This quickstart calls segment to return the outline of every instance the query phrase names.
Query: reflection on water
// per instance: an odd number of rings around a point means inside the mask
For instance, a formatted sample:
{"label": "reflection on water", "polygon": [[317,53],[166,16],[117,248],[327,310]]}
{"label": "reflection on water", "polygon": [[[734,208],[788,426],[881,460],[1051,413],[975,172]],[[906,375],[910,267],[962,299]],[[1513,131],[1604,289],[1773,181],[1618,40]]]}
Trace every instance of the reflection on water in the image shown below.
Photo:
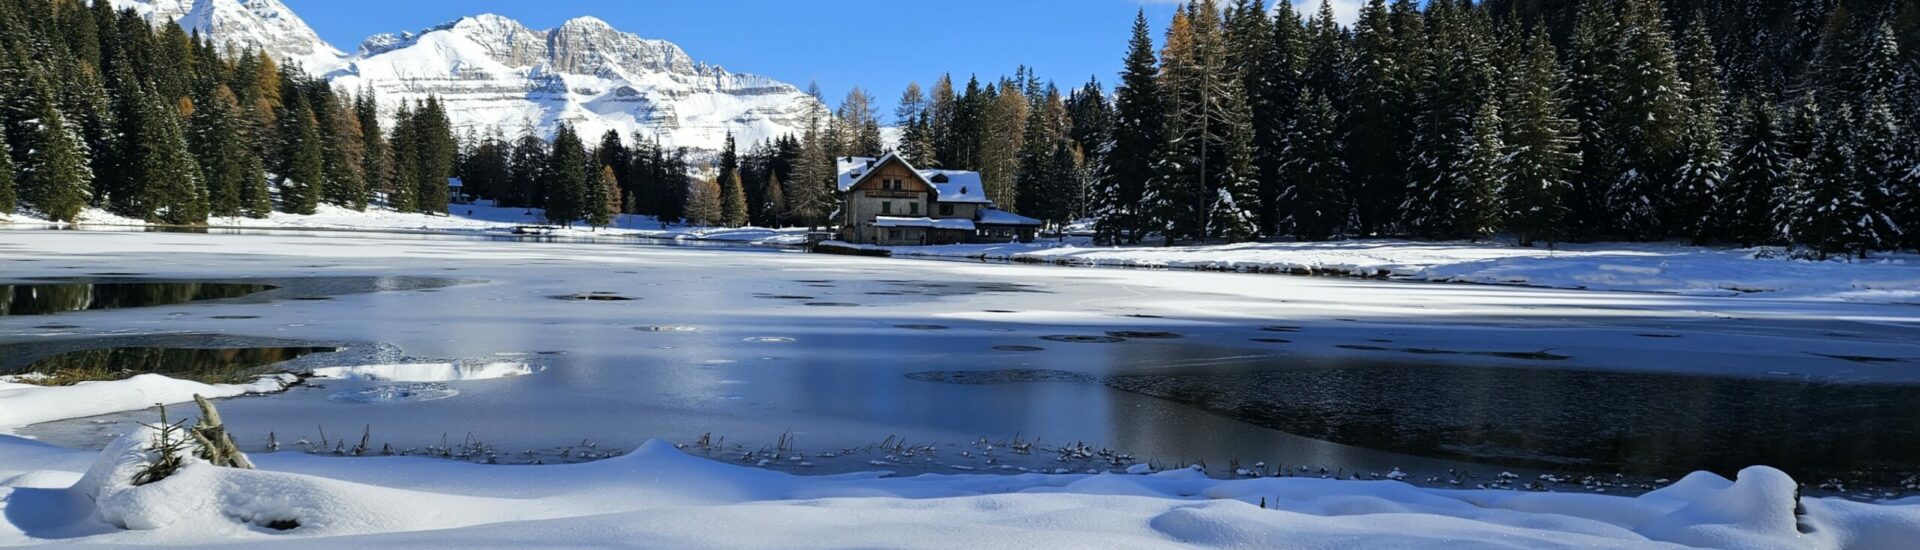
{"label": "reflection on water", "polygon": [[35,382],[51,385],[66,385],[83,381],[124,379],[141,374],[153,373],[208,383],[234,383],[247,381],[263,367],[315,353],[334,352],[337,348],[325,347],[188,348],[149,347],[120,347],[74,351],[53,355],[34,362],[20,372],[47,375]]}
{"label": "reflection on water", "polygon": [[277,288],[263,284],[181,282],[107,282],[103,283],[64,283],[0,285],[0,315],[44,315],[74,311],[175,305],[195,301],[235,298]]}
{"label": "reflection on water", "polygon": [[1107,381],[1112,387],[1187,404],[1297,435],[1410,454],[1525,466],[1664,475],[1704,468],[1727,474],[1752,464],[1769,464],[1796,474],[1841,475],[1855,471],[1899,472],[1920,467],[1920,387],[1886,385],[1849,385],[1659,374],[1538,369],[1371,365],[1325,369],[1288,369],[1222,374],[1116,376]]}

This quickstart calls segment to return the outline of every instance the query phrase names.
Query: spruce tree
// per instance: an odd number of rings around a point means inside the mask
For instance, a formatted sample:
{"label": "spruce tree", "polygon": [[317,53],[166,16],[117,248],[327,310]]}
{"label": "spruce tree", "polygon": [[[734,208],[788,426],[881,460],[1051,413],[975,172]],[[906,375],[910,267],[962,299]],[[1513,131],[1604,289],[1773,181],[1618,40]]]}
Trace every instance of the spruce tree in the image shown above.
{"label": "spruce tree", "polygon": [[547,191],[545,202],[545,216],[550,223],[569,225],[583,218],[586,192],[589,183],[586,170],[587,160],[584,144],[570,125],[562,124],[556,132],[544,174],[546,179],[543,185]]}
{"label": "spruce tree", "polygon": [[288,213],[310,215],[316,212],[325,178],[325,157],[317,120],[305,98],[295,94],[288,104],[289,109],[281,118],[281,147],[285,152],[287,163],[280,175],[280,188],[281,210]]}
{"label": "spruce tree", "polygon": [[394,187],[394,158],[378,115],[378,102],[375,91],[370,86],[362,89],[356,96],[353,107],[353,115],[359,123],[361,140],[360,149],[362,162],[361,173],[364,183],[365,196],[370,198],[377,193],[391,193]]}
{"label": "spruce tree", "polygon": [[1719,228],[1722,237],[1745,247],[1776,241],[1779,237],[1781,225],[1776,216],[1781,210],[1781,202],[1793,188],[1793,159],[1789,156],[1787,136],[1771,103],[1761,98],[1749,98],[1742,101],[1732,124],[1734,140],[1727,179],[1722,189],[1714,218],[1714,225]]}
{"label": "spruce tree", "polygon": [[898,101],[894,114],[894,124],[902,130],[897,154],[914,166],[937,166],[933,136],[926,97],[917,83],[910,82]]}
{"label": "spruce tree", "polygon": [[151,91],[142,91],[132,124],[135,132],[125,137],[121,150],[128,155],[130,171],[128,175],[136,184],[137,191],[133,199],[134,212],[150,222],[179,225],[202,224],[208,219],[205,191],[201,185],[199,166],[191,154],[181,127],[181,117],[162,97]]}
{"label": "spruce tree", "polygon": [[1407,168],[1400,157],[1404,150],[1399,140],[1401,118],[1398,113],[1406,100],[1398,94],[1403,88],[1398,79],[1404,74],[1401,58],[1411,54],[1396,43],[1389,9],[1385,0],[1367,0],[1354,27],[1353,74],[1348,87],[1350,106],[1345,118],[1347,163],[1351,170],[1358,234],[1378,235],[1399,219],[1395,208],[1405,187]]}
{"label": "spruce tree", "polygon": [[1863,183],[1857,178],[1856,117],[1844,110],[1822,113],[1809,158],[1805,159],[1804,182],[1796,201],[1793,234],[1795,242],[1813,247],[1824,256],[1834,253],[1863,254],[1877,238],[1872,234],[1871,209]]}
{"label": "spruce tree", "polygon": [[1687,119],[1686,86],[1680,77],[1671,37],[1667,31],[1657,0],[1622,0],[1619,44],[1620,83],[1611,107],[1610,133],[1621,152],[1619,172],[1614,176],[1608,199],[1611,210],[1619,216],[1619,227],[1623,236],[1638,240],[1658,239],[1666,234],[1660,209],[1662,196],[1671,185],[1667,182],[1680,162]]}
{"label": "spruce tree", "polygon": [[1473,9],[1441,1],[1431,6],[1426,31],[1430,47],[1427,80],[1420,88],[1415,101],[1418,114],[1415,168],[1402,203],[1402,214],[1409,230],[1429,238],[1471,237],[1467,230],[1478,224],[1463,218],[1473,213],[1462,207],[1473,202],[1479,184],[1469,173],[1469,164],[1475,148],[1474,123],[1483,107],[1492,101],[1496,73],[1491,69],[1490,40]]}
{"label": "spruce tree", "polygon": [[1288,208],[1286,223],[1295,238],[1303,240],[1326,240],[1338,235],[1348,218],[1348,201],[1345,194],[1348,172],[1342,149],[1345,143],[1338,132],[1338,117],[1330,100],[1309,90],[1304,97],[1300,113],[1287,139],[1289,147],[1288,155],[1293,161],[1286,166],[1286,180],[1290,184],[1280,201]]}
{"label": "spruce tree", "polygon": [[1065,222],[1070,197],[1058,186],[1068,181],[1069,175],[1054,171],[1054,152],[1066,142],[1069,122],[1063,100],[1057,90],[1050,89],[1040,105],[1027,118],[1018,159],[1018,172],[1014,183],[1019,203],[1001,206],[1049,222]]}
{"label": "spruce tree", "polygon": [[1618,0],[1584,0],[1580,5],[1577,23],[1568,53],[1568,113],[1577,122],[1578,134],[1577,147],[1579,163],[1573,178],[1568,201],[1568,237],[1589,240],[1615,231],[1618,219],[1607,200],[1622,165],[1622,148],[1613,129],[1612,113],[1621,81],[1620,57],[1614,45],[1620,30],[1618,11],[1613,7]]}
{"label": "spruce tree", "polygon": [[365,138],[360,119],[345,100],[327,88],[313,101],[317,108],[316,117],[321,123],[319,128],[322,139],[325,176],[322,199],[329,204],[355,210],[363,210],[367,203],[368,193],[365,174],[366,161]]}
{"label": "spruce tree", "polygon": [[397,211],[407,213],[419,211],[417,199],[421,152],[414,112],[410,104],[404,102],[394,114],[394,123],[387,141],[392,152],[393,168],[392,187],[388,190],[387,200],[390,207]]}
{"label": "spruce tree", "polygon": [[4,136],[0,136],[0,218],[10,218],[16,210],[18,205],[18,195],[15,179],[15,170],[11,155],[8,151],[10,147],[6,142]]}
{"label": "spruce tree", "polygon": [[547,179],[545,173],[548,163],[546,142],[528,132],[516,140],[511,157],[511,182],[509,192],[500,206],[529,208],[544,207],[545,188],[544,184]]}
{"label": "spruce tree", "polygon": [[1115,112],[1111,143],[1107,147],[1106,159],[1095,196],[1096,235],[1099,241],[1109,243],[1138,243],[1147,229],[1142,209],[1147,183],[1154,175],[1153,152],[1161,146],[1164,115],[1158,83],[1159,70],[1143,9],[1136,15],[1120,84],[1115,95]]}
{"label": "spruce tree", "polygon": [[242,215],[244,207],[242,195],[244,189],[265,178],[259,159],[242,129],[238,101],[230,90],[222,84],[209,97],[207,101],[201,102],[190,119],[189,141],[194,155],[199,164],[201,180],[206,190],[209,215],[222,217],[236,217]]}
{"label": "spruce tree", "polygon": [[617,183],[611,166],[601,165],[598,170],[593,171],[593,176],[583,188],[582,197],[583,218],[590,227],[595,229],[611,225],[618,210],[619,197]]}
{"label": "spruce tree", "polygon": [[1536,241],[1555,242],[1563,236],[1562,225],[1569,211],[1566,202],[1571,188],[1569,180],[1579,160],[1575,151],[1576,127],[1565,115],[1565,103],[1562,96],[1565,79],[1546,31],[1539,28],[1523,45],[1524,54],[1506,79],[1507,129],[1505,140],[1509,150],[1507,164],[1508,179],[1502,193],[1505,227],[1522,246],[1533,246]]}
{"label": "spruce tree", "polygon": [[1852,177],[1866,206],[1866,217],[1860,221],[1862,246],[1872,249],[1890,249],[1899,246],[1902,230],[1912,230],[1900,224],[1897,201],[1902,193],[1901,185],[1912,173],[1909,161],[1918,146],[1899,125],[1891,106],[1883,94],[1873,94],[1861,108],[1860,127],[1855,131],[1853,148],[1856,156]]}
{"label": "spruce tree", "polygon": [[[26,153],[19,167],[18,185],[20,198],[48,220],[62,222],[75,222],[89,200],[92,177],[83,143],[72,129],[68,127],[50,91],[42,91],[35,102],[35,122],[27,136]],[[45,83],[40,81],[38,89],[47,90]]]}
{"label": "spruce tree", "polygon": [[429,96],[421,108],[412,119],[418,166],[416,174],[415,208],[424,212],[447,212],[449,183],[457,158],[459,145],[454,136],[451,124],[440,101],[434,96]]}
{"label": "spruce tree", "polygon": [[1711,218],[1727,169],[1727,157],[1722,138],[1722,110],[1725,101],[1713,46],[1704,26],[1704,15],[1698,15],[1686,34],[1679,69],[1681,78],[1686,84],[1686,110],[1679,151],[1679,165],[1660,204],[1668,234],[1690,237],[1697,245],[1714,237],[1715,226]]}
{"label": "spruce tree", "polygon": [[1508,149],[1502,137],[1505,123],[1501,118],[1498,103],[1488,102],[1480,108],[1472,123],[1472,141],[1465,160],[1466,187],[1458,196],[1452,221],[1457,225],[1449,233],[1477,240],[1490,236],[1500,229],[1504,207],[1500,203],[1502,192],[1511,183],[1508,159]]}

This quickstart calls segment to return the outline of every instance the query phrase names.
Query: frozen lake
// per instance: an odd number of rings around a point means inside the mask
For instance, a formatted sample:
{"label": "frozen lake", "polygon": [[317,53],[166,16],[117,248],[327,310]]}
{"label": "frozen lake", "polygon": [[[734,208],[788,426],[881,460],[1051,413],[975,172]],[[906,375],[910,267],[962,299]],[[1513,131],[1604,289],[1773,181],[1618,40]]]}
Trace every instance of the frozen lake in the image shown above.
{"label": "frozen lake", "polygon": [[[1056,449],[1079,442],[1164,465],[1202,462],[1223,475],[1232,464],[1325,467],[1338,473],[1405,471],[1437,475],[1449,468],[1606,474],[1617,472],[1654,477],[1769,463],[1804,479],[1920,471],[1920,307],[1232,274],[980,264],[829,256],[770,249],[651,246],[615,239],[602,241],[263,231],[210,234],[22,230],[0,233],[0,285],[163,281],[269,285],[273,290],[125,309],[73,308],[51,315],[0,316],[0,350],[35,356],[91,347],[315,345],[342,351],[304,355],[288,365],[306,368],[406,364],[440,365],[433,380],[370,376],[312,380],[283,394],[225,400],[221,409],[242,445],[262,450],[271,435],[283,448],[362,438],[401,450],[480,443],[501,462],[558,461],[633,448],[650,437],[691,444],[705,437],[723,460],[766,448],[770,467],[802,472],[884,468],[903,472],[1104,466],[1100,456],[1059,463]],[[100,446],[146,411],[31,426],[18,432],[68,446]],[[1008,446],[1037,440],[1048,451],[1014,456]],[[465,371],[517,374],[456,380]]]}

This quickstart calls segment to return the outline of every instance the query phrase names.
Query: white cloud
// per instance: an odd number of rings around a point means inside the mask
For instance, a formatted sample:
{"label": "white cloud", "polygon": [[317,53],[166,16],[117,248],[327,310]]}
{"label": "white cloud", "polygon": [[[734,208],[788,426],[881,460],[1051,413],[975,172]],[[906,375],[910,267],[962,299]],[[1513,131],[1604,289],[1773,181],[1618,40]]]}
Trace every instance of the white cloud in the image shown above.
{"label": "white cloud", "polygon": [[[1335,18],[1341,25],[1350,26],[1356,22],[1363,0],[1332,0],[1331,2]],[[1293,0],[1296,11],[1302,15],[1303,19],[1311,17],[1318,12],[1322,0]]]}

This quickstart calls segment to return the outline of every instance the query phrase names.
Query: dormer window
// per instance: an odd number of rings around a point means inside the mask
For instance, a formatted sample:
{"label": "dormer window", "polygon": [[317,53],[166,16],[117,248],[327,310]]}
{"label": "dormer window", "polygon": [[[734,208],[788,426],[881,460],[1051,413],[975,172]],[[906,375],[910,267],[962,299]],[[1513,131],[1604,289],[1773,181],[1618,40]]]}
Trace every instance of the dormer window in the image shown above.
{"label": "dormer window", "polygon": [[943,173],[934,175],[931,179],[932,182],[937,184],[948,183],[950,179]]}

